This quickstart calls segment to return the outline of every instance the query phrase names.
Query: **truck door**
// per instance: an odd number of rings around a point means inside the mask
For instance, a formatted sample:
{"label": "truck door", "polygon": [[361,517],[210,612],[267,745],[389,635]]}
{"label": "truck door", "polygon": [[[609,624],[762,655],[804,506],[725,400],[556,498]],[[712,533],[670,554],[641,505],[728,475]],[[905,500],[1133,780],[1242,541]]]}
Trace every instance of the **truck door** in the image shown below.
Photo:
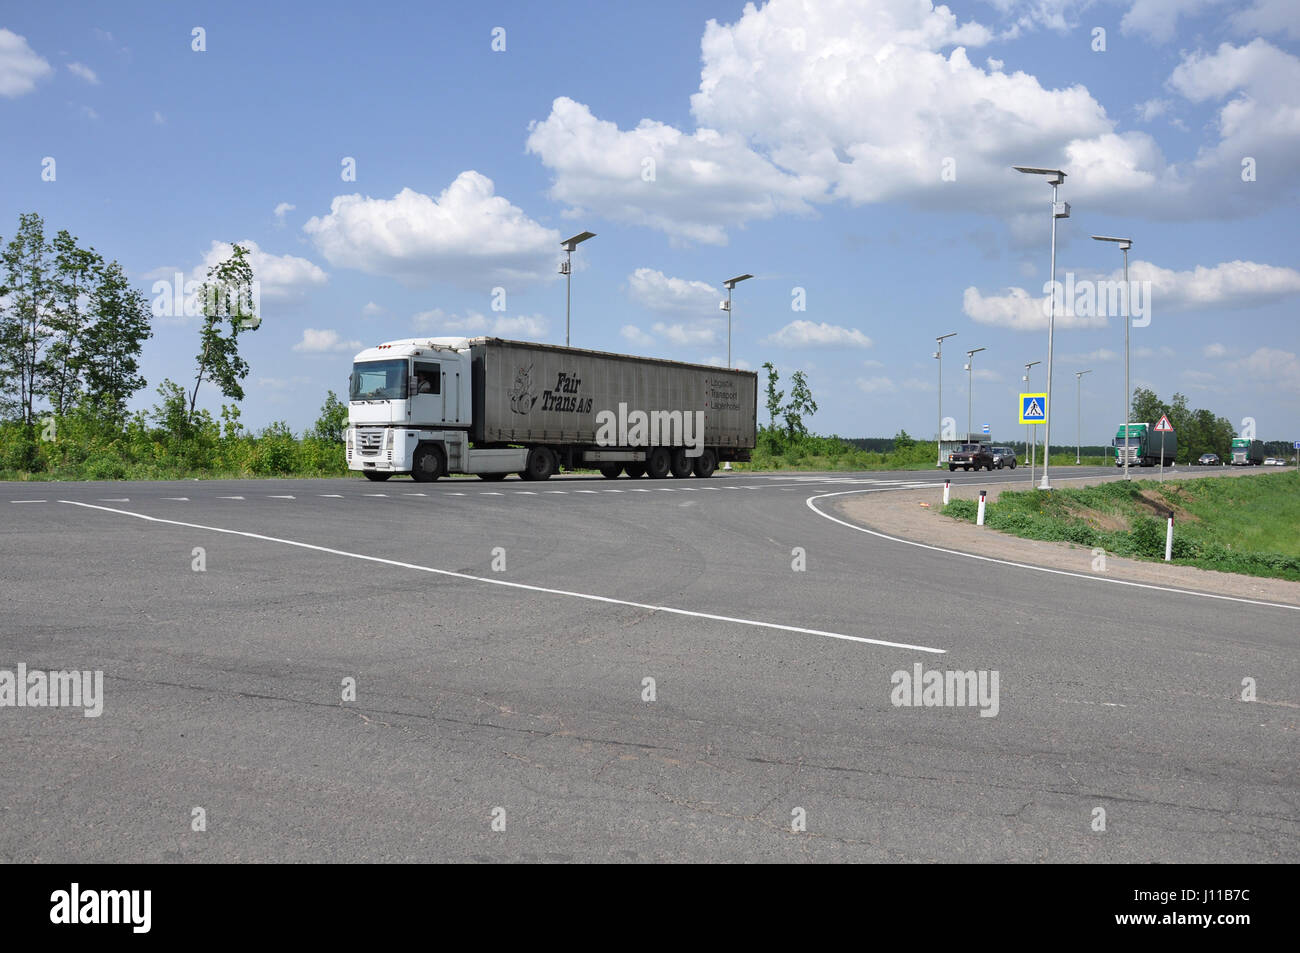
{"label": "truck door", "polygon": [[416,360],[413,363],[410,425],[417,426],[443,423],[446,419],[446,405],[440,365],[435,362]]}

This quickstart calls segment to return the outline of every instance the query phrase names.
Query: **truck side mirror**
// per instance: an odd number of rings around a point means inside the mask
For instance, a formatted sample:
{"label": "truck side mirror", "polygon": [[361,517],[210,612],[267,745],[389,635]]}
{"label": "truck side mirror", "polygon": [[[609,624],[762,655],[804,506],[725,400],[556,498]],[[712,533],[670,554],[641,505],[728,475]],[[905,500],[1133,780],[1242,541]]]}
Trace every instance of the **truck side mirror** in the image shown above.
{"label": "truck side mirror", "polygon": [[408,393],[411,397],[418,393],[419,380],[416,375],[411,375],[408,380]]}

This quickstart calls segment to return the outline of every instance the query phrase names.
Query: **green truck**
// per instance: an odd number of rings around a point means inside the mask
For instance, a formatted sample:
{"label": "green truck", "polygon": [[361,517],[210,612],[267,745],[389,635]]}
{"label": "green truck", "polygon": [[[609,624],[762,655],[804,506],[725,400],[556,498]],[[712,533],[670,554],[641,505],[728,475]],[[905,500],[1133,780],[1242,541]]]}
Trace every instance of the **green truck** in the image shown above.
{"label": "green truck", "polygon": [[1116,467],[1123,467],[1126,459],[1129,466],[1157,466],[1163,460],[1166,465],[1174,464],[1177,448],[1176,434],[1172,431],[1156,431],[1153,425],[1146,423],[1129,423],[1127,436],[1124,424],[1118,428],[1113,443]]}
{"label": "green truck", "polygon": [[1252,465],[1257,466],[1261,464],[1265,458],[1264,445],[1262,441],[1238,437],[1233,439],[1231,443],[1231,465],[1238,466]]}

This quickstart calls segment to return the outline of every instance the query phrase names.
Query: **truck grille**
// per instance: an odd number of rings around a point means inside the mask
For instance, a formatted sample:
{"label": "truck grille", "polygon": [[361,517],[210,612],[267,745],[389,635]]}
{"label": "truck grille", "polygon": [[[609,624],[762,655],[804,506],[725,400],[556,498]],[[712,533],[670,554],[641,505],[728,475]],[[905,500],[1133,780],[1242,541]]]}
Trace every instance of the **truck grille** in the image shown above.
{"label": "truck grille", "polygon": [[381,451],[383,440],[383,430],[357,430],[357,443],[359,451],[362,455],[371,456],[377,455]]}

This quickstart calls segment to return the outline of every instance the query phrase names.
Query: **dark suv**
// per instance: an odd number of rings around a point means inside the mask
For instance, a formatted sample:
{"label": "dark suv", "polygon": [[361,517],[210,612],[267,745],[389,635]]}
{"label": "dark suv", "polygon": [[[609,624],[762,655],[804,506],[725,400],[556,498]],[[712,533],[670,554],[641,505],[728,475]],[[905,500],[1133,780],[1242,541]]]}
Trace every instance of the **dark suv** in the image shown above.
{"label": "dark suv", "polygon": [[1017,457],[1015,451],[1010,448],[1004,447],[992,447],[995,467],[999,469],[1006,467],[1014,470],[1017,465]]}
{"label": "dark suv", "polygon": [[950,453],[949,468],[951,473],[960,467],[967,471],[973,469],[977,471],[982,467],[986,467],[990,471],[994,469],[995,462],[992,448],[979,444],[967,443]]}

